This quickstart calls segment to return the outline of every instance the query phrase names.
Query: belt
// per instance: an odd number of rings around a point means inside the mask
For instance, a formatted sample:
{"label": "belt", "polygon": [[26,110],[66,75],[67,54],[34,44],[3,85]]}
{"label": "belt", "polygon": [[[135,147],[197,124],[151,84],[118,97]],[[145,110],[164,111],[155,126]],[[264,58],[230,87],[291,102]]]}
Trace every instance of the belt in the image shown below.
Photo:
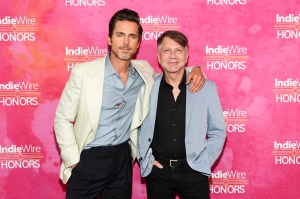
{"label": "belt", "polygon": [[172,168],[176,168],[181,167],[189,165],[188,164],[186,159],[175,159],[166,157],[156,153],[153,153],[154,156],[156,161],[157,161],[163,165],[164,166],[170,167]]}

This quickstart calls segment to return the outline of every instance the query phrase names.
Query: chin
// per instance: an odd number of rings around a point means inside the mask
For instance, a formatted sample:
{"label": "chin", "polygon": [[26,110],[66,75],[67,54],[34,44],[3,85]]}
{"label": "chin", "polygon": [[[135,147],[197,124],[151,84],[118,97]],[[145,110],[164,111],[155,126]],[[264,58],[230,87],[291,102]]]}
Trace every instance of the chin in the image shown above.
{"label": "chin", "polygon": [[132,59],[132,56],[130,55],[124,56],[120,55],[122,56],[118,56],[121,60],[128,61]]}

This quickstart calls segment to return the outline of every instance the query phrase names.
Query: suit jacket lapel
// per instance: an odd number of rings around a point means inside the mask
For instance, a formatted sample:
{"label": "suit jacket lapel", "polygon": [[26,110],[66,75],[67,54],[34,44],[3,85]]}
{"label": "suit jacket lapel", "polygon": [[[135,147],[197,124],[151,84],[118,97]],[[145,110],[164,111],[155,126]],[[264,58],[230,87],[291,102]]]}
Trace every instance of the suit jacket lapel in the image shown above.
{"label": "suit jacket lapel", "polygon": [[102,101],[103,88],[104,80],[105,62],[105,58],[101,59],[97,60],[93,67],[87,73],[86,80],[86,84],[82,86],[84,86],[85,93],[87,106],[87,109],[90,120],[91,125],[93,129],[93,130],[95,134],[99,123]]}
{"label": "suit jacket lapel", "polygon": [[156,114],[157,110],[158,97],[160,84],[161,80],[163,75],[161,74],[155,78],[155,81],[152,89],[151,96],[151,101],[149,114],[151,122],[151,127],[155,127]]}
{"label": "suit jacket lapel", "polygon": [[[138,97],[135,109],[131,126],[131,130],[135,129],[139,127],[146,116],[149,110],[150,96],[153,83],[153,79],[152,74],[150,76],[149,73],[145,68],[145,63],[144,63],[140,61],[132,60],[132,63],[134,67],[140,75],[143,80],[145,84],[146,85],[142,87]],[[149,67],[151,67],[150,64]]]}
{"label": "suit jacket lapel", "polygon": [[148,88],[150,85],[152,88],[153,81],[153,77],[150,75],[149,74],[147,75],[148,72],[145,69],[143,64],[142,63],[135,60],[132,60],[132,64],[133,66],[137,71],[138,72]]}
{"label": "suit jacket lapel", "polygon": [[[196,94],[191,93],[189,90],[189,86],[190,88],[189,84],[186,89],[186,124],[185,129],[187,134],[190,131],[188,131],[190,123],[190,119],[193,111],[194,101],[195,103]],[[186,75],[188,76],[188,71],[186,71]]]}

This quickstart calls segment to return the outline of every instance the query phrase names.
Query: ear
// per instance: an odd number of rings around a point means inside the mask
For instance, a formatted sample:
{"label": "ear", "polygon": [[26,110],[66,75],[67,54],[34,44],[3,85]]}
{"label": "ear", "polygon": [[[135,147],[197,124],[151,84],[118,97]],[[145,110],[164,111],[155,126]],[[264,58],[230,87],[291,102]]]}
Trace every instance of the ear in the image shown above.
{"label": "ear", "polygon": [[189,57],[189,51],[187,49],[186,58],[186,63]]}
{"label": "ear", "polygon": [[159,64],[161,63],[160,59],[159,52],[157,52],[157,57]]}
{"label": "ear", "polygon": [[112,42],[110,37],[108,37],[108,43],[110,47]]}

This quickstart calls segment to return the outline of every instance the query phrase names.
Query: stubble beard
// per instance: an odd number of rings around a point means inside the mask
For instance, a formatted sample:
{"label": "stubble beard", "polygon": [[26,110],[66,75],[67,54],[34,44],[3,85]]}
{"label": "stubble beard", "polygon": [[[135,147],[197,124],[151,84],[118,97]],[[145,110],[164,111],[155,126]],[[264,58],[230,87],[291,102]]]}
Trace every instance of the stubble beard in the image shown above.
{"label": "stubble beard", "polygon": [[122,48],[120,48],[116,51],[112,49],[112,53],[118,58],[124,61],[128,61],[132,59],[132,58],[136,52],[137,51],[132,51],[128,53],[129,54],[123,53],[121,52]]}

